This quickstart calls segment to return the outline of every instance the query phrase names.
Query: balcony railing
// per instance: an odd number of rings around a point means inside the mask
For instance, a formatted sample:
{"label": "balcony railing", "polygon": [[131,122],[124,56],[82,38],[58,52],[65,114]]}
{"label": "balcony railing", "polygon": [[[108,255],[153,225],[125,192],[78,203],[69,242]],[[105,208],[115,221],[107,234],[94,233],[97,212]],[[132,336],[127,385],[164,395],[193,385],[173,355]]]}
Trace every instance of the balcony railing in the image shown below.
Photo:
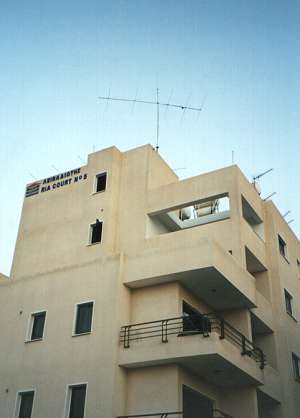
{"label": "balcony railing", "polygon": [[167,343],[169,335],[176,335],[182,337],[190,335],[201,334],[205,337],[209,337],[212,332],[217,332],[220,339],[226,339],[230,341],[240,349],[242,355],[246,355],[258,362],[262,370],[266,363],[266,359],[262,350],[256,346],[251,341],[222,318],[214,313],[211,314],[183,316],[123,326],[121,329],[120,340],[125,348],[129,348],[132,341],[158,337],[161,338],[161,343]]}
{"label": "balcony railing", "polygon": [[[152,418],[150,417],[167,418],[172,416],[179,417],[184,417],[184,412],[159,412],[161,413],[145,414],[131,415],[127,415],[116,417],[119,418],[143,418],[147,417]],[[213,411],[213,416],[210,418],[233,418],[233,417],[217,409],[216,409],[214,410]]]}
{"label": "balcony railing", "polygon": [[152,417],[167,418],[171,416],[182,416],[183,414],[183,412],[159,412],[161,413],[145,414],[131,415],[127,415],[116,417],[119,418],[135,418]]}

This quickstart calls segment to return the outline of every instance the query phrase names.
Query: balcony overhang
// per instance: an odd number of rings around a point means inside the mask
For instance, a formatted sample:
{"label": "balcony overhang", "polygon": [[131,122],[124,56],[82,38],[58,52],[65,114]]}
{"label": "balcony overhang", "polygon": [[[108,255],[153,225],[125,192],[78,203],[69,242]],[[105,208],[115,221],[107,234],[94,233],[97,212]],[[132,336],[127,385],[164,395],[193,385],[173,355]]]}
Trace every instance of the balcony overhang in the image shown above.
{"label": "balcony overhang", "polygon": [[[235,261],[234,257],[228,253],[224,249],[211,239],[197,239],[189,242],[187,234],[184,239],[180,240],[176,237],[156,237],[148,240],[153,242],[153,248],[149,248],[141,252],[135,257],[127,257],[124,284],[131,288],[138,288],[176,281],[180,283],[204,301],[215,310],[250,308],[255,307],[255,279]],[[180,231],[181,234],[188,231]]]}
{"label": "balcony overhang", "polygon": [[150,342],[140,341],[134,343],[128,349],[121,347],[119,353],[119,365],[126,368],[135,368],[146,367],[169,364],[177,364],[184,367],[209,382],[221,387],[230,387],[248,385],[262,385],[264,372],[260,369],[255,361],[247,356],[242,356],[239,349],[226,340],[220,340],[217,333],[211,333],[210,337],[196,336],[181,337],[173,336],[167,344],[154,340]]}

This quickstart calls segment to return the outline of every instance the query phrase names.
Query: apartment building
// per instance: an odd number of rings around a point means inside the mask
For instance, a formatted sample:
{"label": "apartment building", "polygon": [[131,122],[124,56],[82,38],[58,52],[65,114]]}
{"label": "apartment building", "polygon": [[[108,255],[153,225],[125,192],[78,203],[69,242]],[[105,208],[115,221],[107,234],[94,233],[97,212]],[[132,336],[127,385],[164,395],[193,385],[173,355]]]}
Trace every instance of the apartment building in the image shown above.
{"label": "apartment building", "polygon": [[300,337],[298,320],[300,313],[300,242],[271,201],[263,201],[257,190],[235,165],[180,181],[174,172],[149,144],[123,153],[113,147],[88,155],[88,165],[27,185],[10,278],[0,275],[1,336],[0,367],[0,418],[114,418],[119,417],[206,418],[297,418],[300,408]]}

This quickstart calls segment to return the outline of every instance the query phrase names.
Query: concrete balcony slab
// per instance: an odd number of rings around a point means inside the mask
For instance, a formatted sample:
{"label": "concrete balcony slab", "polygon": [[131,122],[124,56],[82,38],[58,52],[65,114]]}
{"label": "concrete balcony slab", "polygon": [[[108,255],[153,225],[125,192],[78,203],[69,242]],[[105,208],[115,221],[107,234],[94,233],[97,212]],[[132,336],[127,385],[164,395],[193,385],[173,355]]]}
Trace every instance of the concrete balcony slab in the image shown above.
{"label": "concrete balcony slab", "polygon": [[[222,310],[240,308],[255,308],[255,278],[240,266],[232,256],[213,240],[206,238],[189,240],[187,233],[184,236],[163,236],[150,239],[153,243],[135,256],[127,256],[125,269],[124,284],[131,288],[137,288],[165,283],[173,281],[178,281],[189,290],[208,304],[215,310]],[[189,231],[180,231],[184,233]]]}
{"label": "concrete balcony slab", "polygon": [[180,337],[174,335],[169,337],[166,344],[157,339],[134,341],[129,348],[120,347],[119,354],[119,365],[126,368],[135,368],[146,367],[165,364],[176,364],[181,366],[200,376],[209,382],[221,387],[232,387],[246,385],[259,385],[263,383],[264,377],[264,371],[260,369],[258,364],[250,357],[241,355],[240,349],[227,340],[220,340],[218,333],[212,332],[209,337],[204,337],[199,335]]}

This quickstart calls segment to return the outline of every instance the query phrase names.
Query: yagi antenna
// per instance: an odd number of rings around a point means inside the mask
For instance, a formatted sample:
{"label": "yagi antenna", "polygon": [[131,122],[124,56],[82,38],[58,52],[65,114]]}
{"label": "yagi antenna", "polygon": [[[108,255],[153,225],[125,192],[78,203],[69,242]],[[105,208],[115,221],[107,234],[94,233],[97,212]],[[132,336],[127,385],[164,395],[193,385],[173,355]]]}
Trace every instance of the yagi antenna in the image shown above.
{"label": "yagi antenna", "polygon": [[289,224],[293,222],[295,220],[293,219],[287,222],[287,224]]}
{"label": "yagi antenna", "polygon": [[291,211],[292,210],[289,210],[281,216],[283,216],[284,219],[289,213],[290,215]]}
{"label": "yagi antenna", "polygon": [[159,90],[157,87],[156,94],[156,101],[138,100],[136,98],[134,99],[115,97],[110,97],[98,96],[98,99],[103,100],[118,101],[134,103],[138,103],[155,105],[156,107],[156,146],[155,148],[158,153],[159,145],[160,123],[160,108],[161,106],[177,108],[177,109],[185,111],[187,110],[191,110],[201,112],[202,108],[191,107],[179,104],[161,102],[159,99]]}
{"label": "yagi antenna", "polygon": [[273,168],[271,168],[262,173],[256,176],[253,176],[253,180],[254,182],[270,172],[273,171]]}

